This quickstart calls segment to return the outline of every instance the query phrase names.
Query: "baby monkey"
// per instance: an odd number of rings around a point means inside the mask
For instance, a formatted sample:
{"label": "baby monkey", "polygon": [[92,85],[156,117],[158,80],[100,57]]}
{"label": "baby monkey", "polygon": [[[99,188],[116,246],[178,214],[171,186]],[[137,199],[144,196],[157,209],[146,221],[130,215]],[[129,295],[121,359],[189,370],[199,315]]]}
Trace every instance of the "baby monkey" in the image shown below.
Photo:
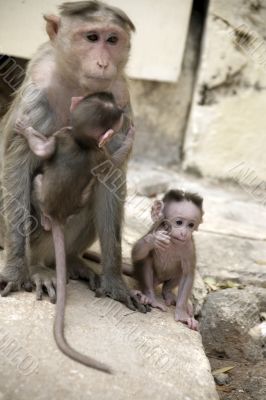
{"label": "baby monkey", "polygon": [[70,110],[71,118],[71,127],[66,127],[47,137],[29,126],[29,121],[25,118],[17,120],[15,130],[25,137],[33,153],[43,161],[42,173],[37,175],[33,182],[33,197],[41,209],[41,222],[45,230],[52,230],[55,252],[57,280],[57,299],[54,332],[56,343],[63,352],[71,358],[86,365],[106,372],[110,372],[106,366],[86,356],[79,353],[70,347],[64,336],[64,319],[66,299],[66,257],[64,231],[64,226],[68,218],[85,206],[90,196],[96,179],[90,171],[107,156],[113,163],[117,167],[125,161],[131,151],[134,135],[134,128],[129,126],[127,136],[120,148],[110,156],[107,150],[103,147],[121,127],[125,118],[122,110],[116,104],[112,93],[100,92],[83,97],[76,97],[72,98]]}
{"label": "baby monkey", "polygon": [[[162,200],[155,200],[152,206],[151,215],[154,223],[149,232],[134,244],[132,251],[132,258],[134,271],[133,275],[139,282],[142,293],[141,298],[141,302],[166,311],[165,305],[157,301],[154,290],[159,284],[163,284],[162,293],[166,306],[176,305],[175,316],[175,320],[187,324],[190,329],[198,330],[198,324],[193,315],[193,308],[189,300],[192,290],[194,278],[196,262],[196,258],[195,247],[192,235],[202,221],[203,211],[203,200],[199,195],[179,190],[170,190],[165,195]],[[172,291],[178,285],[178,294],[176,298]]]}
{"label": "baby monkey", "polygon": [[121,127],[124,121],[123,111],[116,105],[113,95],[107,92],[100,92],[83,97],[72,97],[70,109],[71,115],[70,119],[71,127],[65,127],[48,137],[33,129],[25,117],[17,120],[15,128],[17,133],[21,134],[26,138],[33,153],[39,158],[45,161],[43,165],[43,172],[34,179],[34,190],[43,214],[42,223],[45,229],[49,231],[51,218],[64,225],[68,217],[78,212],[87,202],[94,182],[94,178],[90,170],[105,157],[109,157],[115,166],[122,164],[128,156],[132,147],[135,128],[131,127],[128,131],[127,137],[122,146],[110,157],[104,146]]}

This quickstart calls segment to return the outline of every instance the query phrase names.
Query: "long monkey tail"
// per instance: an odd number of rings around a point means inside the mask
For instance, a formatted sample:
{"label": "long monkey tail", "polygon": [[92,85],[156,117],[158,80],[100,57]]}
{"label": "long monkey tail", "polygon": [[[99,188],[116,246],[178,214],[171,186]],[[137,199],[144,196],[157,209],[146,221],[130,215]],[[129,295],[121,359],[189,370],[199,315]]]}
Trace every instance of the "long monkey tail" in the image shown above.
{"label": "long monkey tail", "polygon": [[62,228],[58,222],[52,221],[52,232],[55,252],[57,284],[57,292],[56,313],[54,327],[54,337],[58,347],[65,355],[82,364],[91,368],[110,374],[111,370],[104,364],[97,361],[92,358],[82,354],[73,349],[68,343],[64,335],[64,323],[66,300],[66,263],[65,240]]}

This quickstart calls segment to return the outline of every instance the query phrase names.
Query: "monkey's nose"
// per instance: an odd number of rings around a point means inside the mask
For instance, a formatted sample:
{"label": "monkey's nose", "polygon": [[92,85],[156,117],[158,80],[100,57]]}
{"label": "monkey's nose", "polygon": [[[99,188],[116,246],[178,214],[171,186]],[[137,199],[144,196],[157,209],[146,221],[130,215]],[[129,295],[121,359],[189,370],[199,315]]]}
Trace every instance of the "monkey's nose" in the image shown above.
{"label": "monkey's nose", "polygon": [[102,61],[97,61],[97,65],[102,69],[106,69],[108,67],[108,63],[100,62]]}

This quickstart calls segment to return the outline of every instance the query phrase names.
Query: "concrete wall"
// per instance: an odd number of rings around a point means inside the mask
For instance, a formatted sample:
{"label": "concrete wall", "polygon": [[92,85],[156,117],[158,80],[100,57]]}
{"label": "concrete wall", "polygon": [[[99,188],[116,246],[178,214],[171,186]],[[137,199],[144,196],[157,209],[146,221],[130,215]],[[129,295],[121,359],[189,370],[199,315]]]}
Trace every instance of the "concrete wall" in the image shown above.
{"label": "concrete wall", "polygon": [[[136,32],[132,38],[132,55],[128,67],[128,73],[130,77],[144,79],[173,82],[177,81],[181,68],[192,4],[192,0],[133,0],[104,0],[110,5],[122,8],[129,15],[136,27]],[[40,44],[47,40],[45,29],[45,23],[42,17],[43,14],[58,13],[57,6],[65,0],[10,0],[6,1],[0,0],[0,15],[1,19],[0,30],[0,53],[18,57],[30,58]]]}
{"label": "concrete wall", "polygon": [[152,81],[136,80],[130,80],[132,102],[135,115],[135,120],[137,128],[136,138],[134,148],[134,156],[137,158],[142,158],[157,162],[163,165],[178,165],[181,161],[184,136],[186,129],[191,102],[198,58],[199,54],[199,42],[201,27],[200,18],[197,12],[193,12],[188,35],[182,68],[178,82],[174,83],[164,83]]}
{"label": "concrete wall", "polygon": [[265,160],[266,142],[266,47],[265,39],[266,35],[265,23],[266,19],[266,1],[240,0],[234,0],[226,2],[222,0],[211,0],[207,18],[206,30],[194,100],[184,149],[185,155],[184,168],[196,172],[204,176],[225,179],[233,179],[246,186],[251,186],[258,189],[257,195],[263,195],[266,200],[266,164]]}

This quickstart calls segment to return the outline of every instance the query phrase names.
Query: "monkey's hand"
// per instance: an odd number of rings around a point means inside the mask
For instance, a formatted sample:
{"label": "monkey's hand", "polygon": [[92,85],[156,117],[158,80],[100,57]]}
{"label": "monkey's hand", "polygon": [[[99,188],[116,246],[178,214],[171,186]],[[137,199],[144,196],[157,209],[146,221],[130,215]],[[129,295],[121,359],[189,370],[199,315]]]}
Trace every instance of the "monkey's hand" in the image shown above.
{"label": "monkey's hand", "polygon": [[189,314],[187,310],[185,308],[178,306],[176,307],[175,316],[175,320],[183,323],[188,325],[189,328],[193,330],[198,331],[198,322],[199,321],[195,320],[194,316]]}
{"label": "monkey's hand", "polygon": [[[149,306],[150,302],[149,303],[149,298],[139,290],[134,289],[134,291],[132,288],[131,293],[132,295],[138,299],[140,303],[145,305],[148,306]],[[150,308],[146,310],[148,311],[152,310],[150,309]]]}
{"label": "monkey's hand", "polygon": [[15,266],[8,263],[0,273],[0,282],[1,296],[4,297],[8,296],[11,292],[18,291],[24,289],[27,291],[31,291],[32,287],[27,269],[22,266],[22,261],[19,266],[15,265]]}
{"label": "monkey's hand", "polygon": [[131,141],[129,142],[133,142],[135,136],[135,132],[136,130],[134,125],[131,125],[127,132],[126,136],[126,140]]}
{"label": "monkey's hand", "polygon": [[96,291],[96,297],[103,297],[107,296],[115,300],[119,301],[123,303],[130,309],[134,311],[139,311],[143,313],[150,311],[150,307],[146,304],[141,304],[140,300],[137,294],[134,293],[134,291],[130,291],[123,280],[121,276],[115,276],[117,277],[111,276],[107,277],[104,275],[101,280],[101,286]]}
{"label": "monkey's hand", "polygon": [[31,280],[36,289],[36,300],[42,300],[43,294],[47,293],[51,303],[55,303],[56,301],[56,278],[55,271],[43,266],[31,266],[30,269]]}
{"label": "monkey's hand", "polygon": [[16,133],[23,134],[28,127],[30,127],[30,121],[28,117],[24,115],[25,116],[17,118],[16,122],[15,123],[14,129]]}
{"label": "monkey's hand", "polygon": [[167,231],[161,230],[163,231],[157,231],[152,234],[153,240],[152,238],[154,248],[160,250],[164,251],[169,247],[170,243],[170,237]]}

